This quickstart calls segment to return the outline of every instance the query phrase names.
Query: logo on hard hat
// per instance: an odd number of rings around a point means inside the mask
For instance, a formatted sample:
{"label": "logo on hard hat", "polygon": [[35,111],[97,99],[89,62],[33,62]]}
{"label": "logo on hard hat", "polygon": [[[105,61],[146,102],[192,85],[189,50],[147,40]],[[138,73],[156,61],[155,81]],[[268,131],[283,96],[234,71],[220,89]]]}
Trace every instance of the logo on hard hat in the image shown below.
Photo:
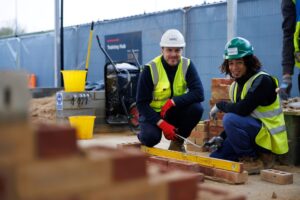
{"label": "logo on hard hat", "polygon": [[177,41],[177,38],[175,37],[173,38],[169,38],[170,41]]}
{"label": "logo on hard hat", "polygon": [[234,55],[238,55],[238,48],[234,47],[236,48],[228,48],[227,50],[227,54],[230,56]]}

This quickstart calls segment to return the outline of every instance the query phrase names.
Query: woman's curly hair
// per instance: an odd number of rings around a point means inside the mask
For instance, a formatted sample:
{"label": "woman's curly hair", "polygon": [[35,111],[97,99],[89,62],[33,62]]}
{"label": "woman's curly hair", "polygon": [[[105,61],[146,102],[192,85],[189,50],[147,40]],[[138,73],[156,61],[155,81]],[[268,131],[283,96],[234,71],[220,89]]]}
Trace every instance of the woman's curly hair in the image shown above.
{"label": "woman's curly hair", "polygon": [[[261,63],[257,57],[253,55],[248,55],[242,58],[244,61],[244,62],[247,69],[247,73],[249,73],[260,70],[262,65],[261,64]],[[229,68],[229,60],[227,59],[226,58],[220,67],[221,73],[225,73],[226,75],[230,75],[232,78]]]}

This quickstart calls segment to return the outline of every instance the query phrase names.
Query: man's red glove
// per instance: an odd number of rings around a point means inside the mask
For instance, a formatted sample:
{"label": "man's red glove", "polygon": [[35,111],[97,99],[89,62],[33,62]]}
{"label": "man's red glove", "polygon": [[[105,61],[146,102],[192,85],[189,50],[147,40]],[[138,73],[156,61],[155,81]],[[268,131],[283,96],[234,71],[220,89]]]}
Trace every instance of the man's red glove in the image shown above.
{"label": "man's red glove", "polygon": [[160,121],[158,126],[161,128],[166,139],[171,140],[175,140],[176,138],[176,131],[175,133],[176,128],[175,127],[164,120],[162,120]]}
{"label": "man's red glove", "polygon": [[161,109],[161,110],[160,114],[161,118],[165,118],[166,114],[166,113],[171,107],[175,106],[175,104],[173,100],[172,99],[168,99],[164,105]]}

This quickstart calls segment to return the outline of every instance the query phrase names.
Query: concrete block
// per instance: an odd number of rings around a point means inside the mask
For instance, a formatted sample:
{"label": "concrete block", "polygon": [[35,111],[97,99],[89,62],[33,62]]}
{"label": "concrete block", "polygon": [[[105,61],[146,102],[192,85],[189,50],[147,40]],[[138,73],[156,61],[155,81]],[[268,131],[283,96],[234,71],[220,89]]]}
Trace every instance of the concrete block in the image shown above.
{"label": "concrete block", "polygon": [[273,183],[282,185],[291,184],[293,183],[293,174],[291,174],[291,173],[278,170],[270,169],[264,169],[266,170],[261,170],[260,174],[261,180],[262,180]]}
{"label": "concrete block", "polygon": [[36,139],[36,147],[37,155],[39,159],[44,159],[57,158],[69,156],[78,154],[79,150],[77,146],[76,131],[74,128],[68,126],[48,125],[44,124],[40,124],[37,128]]}
{"label": "concrete block", "polygon": [[25,121],[27,118],[28,109],[30,96],[29,91],[27,87],[27,77],[25,72],[15,71],[2,71],[0,74],[0,123],[3,123],[15,121]]}

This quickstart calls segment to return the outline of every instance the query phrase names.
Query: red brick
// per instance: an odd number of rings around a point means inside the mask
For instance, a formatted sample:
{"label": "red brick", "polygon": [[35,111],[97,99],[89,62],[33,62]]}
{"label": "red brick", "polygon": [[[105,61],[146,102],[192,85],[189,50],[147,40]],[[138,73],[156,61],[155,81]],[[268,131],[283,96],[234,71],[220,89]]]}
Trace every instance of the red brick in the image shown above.
{"label": "red brick", "polygon": [[77,146],[76,134],[76,130],[74,128],[67,126],[48,125],[44,124],[40,124],[37,129],[36,140],[37,150],[37,154],[38,158],[42,159],[57,158],[69,156],[74,155],[79,153],[79,150]]}
{"label": "red brick", "polygon": [[122,143],[117,145],[118,150],[119,149],[134,148],[140,149],[142,144],[139,142],[133,142],[131,143]]}
{"label": "red brick", "polygon": [[229,94],[229,90],[230,86],[228,85],[219,85],[217,86],[212,86],[211,89],[211,99],[217,100],[222,99],[230,99]]}
{"label": "red brick", "polygon": [[176,160],[170,159],[168,163],[168,169],[172,170],[176,169],[177,170],[181,170],[191,172],[199,172],[200,169],[199,164],[190,162]]}
{"label": "red brick", "polygon": [[234,81],[233,79],[223,78],[212,78],[211,80],[211,84],[212,86],[225,85],[232,85],[230,84]]}
{"label": "red brick", "polygon": [[99,153],[104,153],[109,155],[111,159],[112,165],[113,180],[117,182],[120,181],[125,181],[146,177],[146,163],[148,156],[144,153],[138,150],[129,148],[121,150],[122,149],[115,149],[107,147],[100,146],[96,146],[94,147],[90,147],[85,149],[86,153],[89,155],[91,155]]}
{"label": "red brick", "polygon": [[224,131],[224,128],[219,126],[214,126],[210,124],[209,130],[209,134],[210,138],[214,136],[216,136],[220,135],[221,132]]}
{"label": "red brick", "polygon": [[266,170],[261,170],[260,177],[261,175],[261,179],[272,183],[284,185],[288,184],[292,184],[293,182],[293,174],[287,172],[271,169],[264,169]]}
{"label": "red brick", "polygon": [[193,200],[196,198],[197,192],[197,183],[198,181],[197,176],[193,175],[188,175],[188,174],[183,177],[179,178],[176,180],[171,181],[169,184],[169,198],[167,199],[172,200]]}
{"label": "red brick", "polygon": [[119,153],[119,155],[116,155],[113,160],[113,166],[114,180],[117,181],[126,181],[146,177],[146,164],[147,156],[141,152],[133,151],[131,152],[127,152],[123,154]]}
{"label": "red brick", "polygon": [[215,168],[214,171],[214,177],[220,179],[225,182],[233,184],[242,184],[247,182],[248,178],[248,173],[249,172],[245,171],[241,173],[229,171]]}
{"label": "red brick", "polygon": [[201,165],[199,165],[199,172],[200,172],[207,176],[213,176],[214,174],[214,168],[209,167]]}
{"label": "red brick", "polygon": [[152,156],[148,158],[148,161],[151,163],[156,164],[160,166],[167,167],[168,165],[168,161],[170,161],[166,158],[156,156]]}

